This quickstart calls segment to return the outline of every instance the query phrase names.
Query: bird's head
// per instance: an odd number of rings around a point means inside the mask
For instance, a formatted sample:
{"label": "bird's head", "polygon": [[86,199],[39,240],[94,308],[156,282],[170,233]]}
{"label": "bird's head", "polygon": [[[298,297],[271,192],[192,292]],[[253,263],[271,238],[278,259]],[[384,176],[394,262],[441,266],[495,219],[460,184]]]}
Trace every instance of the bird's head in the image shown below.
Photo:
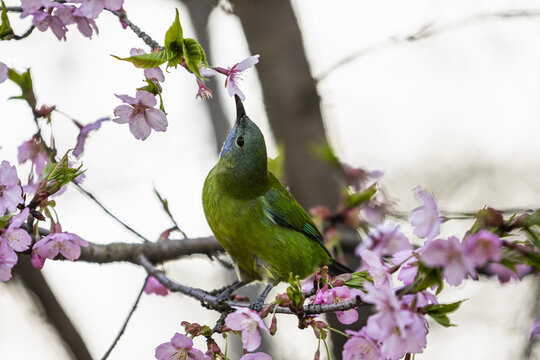
{"label": "bird's head", "polygon": [[240,184],[267,179],[267,158],[266,147],[264,137],[257,125],[247,116],[242,103],[239,97],[235,95],[237,114],[236,121],[233,127],[230,131],[221,150],[218,166],[222,172],[226,172],[228,180]]}

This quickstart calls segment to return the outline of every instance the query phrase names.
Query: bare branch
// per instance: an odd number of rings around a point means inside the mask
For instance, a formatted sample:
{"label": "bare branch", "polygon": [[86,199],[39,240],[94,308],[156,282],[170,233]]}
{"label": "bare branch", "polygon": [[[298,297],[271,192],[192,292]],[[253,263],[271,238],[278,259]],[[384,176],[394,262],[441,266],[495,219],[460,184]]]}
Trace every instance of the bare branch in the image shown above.
{"label": "bare branch", "polygon": [[119,20],[125,24],[141,39],[153,50],[156,49],[163,49],[163,47],[159,45],[159,43],[154,40],[147,34],[143,31],[136,25],[127,18],[127,13],[123,10],[115,10],[117,11],[108,10],[112,13],[117,16]]}
{"label": "bare branch", "polygon": [[124,323],[115,339],[107,351],[104,355],[101,360],[106,360],[116,345],[120,338],[123,334],[124,333],[128,323],[136,309],[138,305],[145,288],[149,275],[148,275],[143,283],[143,285],[127,317],[124,322]]}
{"label": "bare branch", "polygon": [[[161,283],[171,291],[175,292],[179,292],[183,294],[194,298],[202,302],[205,307],[221,312],[229,310],[231,306],[244,307],[248,307],[251,305],[247,302],[229,301],[217,303],[217,297],[201,289],[188,287],[177,283],[170,279],[164,274],[156,269],[148,259],[143,254],[139,254],[136,260],[148,273],[156,278]],[[364,304],[359,297],[340,303],[321,305],[314,304],[310,305],[303,306],[303,314],[319,314],[328,312],[349,310],[365,304]],[[288,308],[278,306],[275,312],[285,314],[295,314]]]}
{"label": "bare branch", "polygon": [[355,52],[339,61],[315,77],[316,84],[325,79],[331,73],[341,67],[345,66],[361,57],[375,52],[387,47],[400,43],[413,42],[426,39],[453,30],[485,21],[502,19],[500,20],[506,20],[520,18],[531,18],[540,16],[540,10],[534,9],[525,9],[521,10],[510,10],[491,13],[481,14],[471,16],[442,25],[435,27],[434,22],[430,22],[422,26],[418,30],[411,34],[407,35],[394,35]]}
{"label": "bare branch", "polygon": [[212,256],[219,252],[224,250],[214,237],[203,237],[201,238],[191,238],[179,240],[165,240],[157,242],[147,242],[142,244],[134,243],[113,243],[104,245],[92,243],[87,247],[81,248],[81,255],[77,261],[82,261],[98,263],[105,263],[126,261],[127,262],[138,263],[137,259],[138,255],[144,255],[150,262],[161,262],[175,259],[181,256],[200,254]]}

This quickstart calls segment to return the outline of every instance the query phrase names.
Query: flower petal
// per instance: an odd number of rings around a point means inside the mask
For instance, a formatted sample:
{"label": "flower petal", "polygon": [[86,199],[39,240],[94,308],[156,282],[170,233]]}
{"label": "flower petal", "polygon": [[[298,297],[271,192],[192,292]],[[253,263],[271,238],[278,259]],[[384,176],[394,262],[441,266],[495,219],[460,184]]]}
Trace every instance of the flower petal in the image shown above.
{"label": "flower petal", "polygon": [[193,347],[193,343],[192,339],[185,335],[176,332],[171,340],[172,345],[177,349],[190,349]]}
{"label": "flower petal", "polygon": [[133,116],[131,121],[129,125],[130,130],[135,137],[136,139],[145,140],[149,136],[151,132],[151,128],[150,127],[145,120],[144,115],[142,114],[136,114],[138,115]]}
{"label": "flower petal", "polygon": [[146,110],[146,120],[149,126],[156,131],[166,131],[168,124],[166,116],[160,109],[151,108]]}
{"label": "flower petal", "polygon": [[235,71],[239,72],[243,71],[253,66],[259,62],[259,54],[257,54],[249,57],[243,60],[235,66]]}
{"label": "flower petal", "polygon": [[155,96],[151,93],[147,91],[141,90],[137,90],[136,95],[137,102],[142,104],[148,107],[154,107],[157,103]]}

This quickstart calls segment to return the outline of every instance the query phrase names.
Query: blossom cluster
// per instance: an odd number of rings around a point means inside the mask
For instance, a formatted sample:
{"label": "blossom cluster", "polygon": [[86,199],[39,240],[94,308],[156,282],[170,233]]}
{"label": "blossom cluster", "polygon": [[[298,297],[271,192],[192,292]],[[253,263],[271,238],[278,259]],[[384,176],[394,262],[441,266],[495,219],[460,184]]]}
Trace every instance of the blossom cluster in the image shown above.
{"label": "blossom cluster", "polygon": [[[69,25],[76,24],[80,32],[86,37],[91,38],[94,32],[98,34],[98,28],[95,21],[104,9],[113,10],[120,10],[123,4],[123,0],[75,0],[63,2],[59,2],[51,0],[21,0],[21,6],[23,10],[21,14],[21,18],[32,16],[32,24],[41,31],[45,31],[49,28],[59,40],[66,40],[66,33]],[[73,4],[81,4],[78,6]]]}
{"label": "blossom cluster", "polygon": [[[80,247],[89,245],[86,241],[75,234],[62,231],[58,223],[52,232],[33,244],[33,239],[23,225],[29,216],[31,210],[25,206],[21,211],[11,217],[7,223],[0,231],[0,281],[8,281],[12,276],[11,272],[18,259],[17,252],[25,252],[31,248],[31,262],[36,268],[41,269],[46,259],[54,259],[59,253],[69,260],[76,260],[80,255]],[[0,217],[8,211],[13,213],[24,203],[23,188],[20,183],[15,166],[4,160],[0,165]]]}

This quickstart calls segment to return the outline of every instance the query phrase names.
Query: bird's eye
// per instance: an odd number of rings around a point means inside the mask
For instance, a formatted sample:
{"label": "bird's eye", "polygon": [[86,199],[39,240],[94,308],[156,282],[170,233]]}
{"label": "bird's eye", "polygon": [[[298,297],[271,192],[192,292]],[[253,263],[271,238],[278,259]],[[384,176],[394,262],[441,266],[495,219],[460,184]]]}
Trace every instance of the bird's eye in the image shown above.
{"label": "bird's eye", "polygon": [[239,147],[243,147],[244,143],[244,138],[241,136],[239,136],[236,140],[236,142]]}

